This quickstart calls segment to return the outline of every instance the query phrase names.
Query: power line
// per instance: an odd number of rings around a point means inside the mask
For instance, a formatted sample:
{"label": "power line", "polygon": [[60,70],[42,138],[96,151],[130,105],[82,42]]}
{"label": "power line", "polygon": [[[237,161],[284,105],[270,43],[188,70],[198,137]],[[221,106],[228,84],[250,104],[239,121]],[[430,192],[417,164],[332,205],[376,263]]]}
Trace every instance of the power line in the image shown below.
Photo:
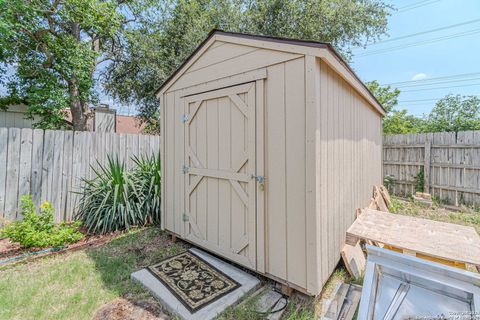
{"label": "power line", "polygon": [[432,4],[441,1],[439,0],[422,0],[424,1],[419,1],[419,2],[408,5],[398,8],[398,11],[395,13],[399,13],[407,11],[418,8],[424,6]]}
{"label": "power line", "polygon": [[[474,23],[480,22],[480,19],[476,19],[464,22],[437,28],[424,31],[406,35],[397,37],[395,38],[387,39],[369,44],[366,45],[369,46],[381,44],[389,42],[396,41],[413,37],[426,34],[440,31],[458,27]],[[362,46],[357,46],[360,47]]]}
{"label": "power line", "polygon": [[400,92],[414,92],[421,91],[438,90],[442,89],[459,88],[468,87],[472,86],[476,86],[480,85],[480,83],[473,83],[475,84],[471,84],[452,86],[448,86],[432,88],[426,88],[410,90],[403,90]]}
{"label": "power line", "polygon": [[[420,102],[433,101],[437,101],[444,98],[445,97],[441,97],[439,98],[435,98],[423,99],[405,100],[399,101],[399,103],[411,103]],[[479,97],[480,95],[469,95],[475,97]]]}
{"label": "power line", "polygon": [[361,57],[389,52],[417,46],[428,44],[460,37],[462,36],[466,36],[475,34],[480,33],[480,27],[479,29],[475,29],[449,35],[436,38],[429,39],[411,43],[397,46],[393,47],[370,51],[368,51],[362,54],[354,55],[357,57]]}
{"label": "power line", "polygon": [[452,79],[468,77],[480,75],[480,72],[475,72],[471,73],[457,74],[453,75],[445,76],[416,80],[410,80],[398,82],[394,82],[383,84],[381,85],[389,85],[393,86],[405,84],[418,83],[434,81],[441,80]]}
{"label": "power line", "polygon": [[478,77],[476,78],[463,79],[444,81],[439,81],[431,83],[419,84],[412,84],[408,85],[408,84],[396,86],[394,87],[401,89],[401,88],[414,87],[421,87],[430,86],[434,85],[451,83],[464,82],[474,80],[479,80],[480,78],[480,77]]}

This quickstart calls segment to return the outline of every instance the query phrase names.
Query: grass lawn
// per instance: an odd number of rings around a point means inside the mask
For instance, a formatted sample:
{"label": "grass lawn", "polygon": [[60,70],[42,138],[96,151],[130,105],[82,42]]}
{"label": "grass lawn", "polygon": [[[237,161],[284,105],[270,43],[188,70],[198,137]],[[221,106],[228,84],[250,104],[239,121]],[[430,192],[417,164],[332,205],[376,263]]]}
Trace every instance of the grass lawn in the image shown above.
{"label": "grass lawn", "polygon": [[[101,247],[50,256],[14,266],[0,268],[0,319],[91,319],[97,309],[106,303],[120,297],[133,302],[149,301],[158,304],[145,289],[130,280],[130,273],[164,258],[183,251],[187,247],[181,242],[172,243],[167,235],[156,228],[145,228],[131,231],[114,239]],[[255,299],[253,297],[240,306],[228,309],[218,318],[224,320],[265,319],[265,316],[253,312]],[[287,310],[283,319],[294,320],[313,319],[313,310],[300,301],[294,301],[288,305]]]}
{"label": "grass lawn", "polygon": [[[53,255],[30,262],[13,266],[0,267],[0,319],[91,319],[97,309],[106,303],[120,297],[133,302],[149,301],[158,304],[147,291],[130,280],[130,274],[163,258],[183,251],[187,248],[182,242],[172,243],[167,235],[156,228],[145,228],[133,230],[114,239],[109,243],[100,247],[62,254]],[[480,234],[480,213],[466,208],[460,212],[451,211],[437,206],[428,208],[417,202],[409,201],[393,198],[392,212],[436,220],[473,226]],[[251,298],[239,306],[227,309],[218,319],[225,320],[249,320],[264,319],[264,316],[254,311],[255,298]],[[303,320],[312,319],[316,307],[313,301],[306,302],[293,299],[289,304],[282,320]],[[322,295],[327,297],[336,281],[351,281],[343,269],[338,269],[327,284]]]}
{"label": "grass lawn", "polygon": [[134,301],[140,301],[150,297],[147,291],[130,280],[130,273],[167,256],[175,254],[186,249],[180,244],[172,243],[166,235],[156,228],[147,228],[132,231],[116,238],[109,243],[101,247],[47,257],[28,263],[10,267],[0,272],[0,319],[90,319],[96,310],[104,304],[118,297],[122,297]]}
{"label": "grass lawn", "polygon": [[480,235],[480,212],[467,207],[460,207],[460,211],[453,211],[442,207],[435,202],[429,207],[415,200],[407,200],[395,197],[392,197],[392,204],[389,209],[393,213],[429,219],[439,221],[470,226],[474,227]]}

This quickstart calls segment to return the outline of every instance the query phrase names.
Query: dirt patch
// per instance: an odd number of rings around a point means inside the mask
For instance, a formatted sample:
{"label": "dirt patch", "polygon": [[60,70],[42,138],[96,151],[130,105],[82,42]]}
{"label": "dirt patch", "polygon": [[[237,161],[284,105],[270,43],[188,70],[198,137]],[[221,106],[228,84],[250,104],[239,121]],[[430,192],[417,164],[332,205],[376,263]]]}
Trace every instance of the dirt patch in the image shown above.
{"label": "dirt patch", "polygon": [[153,299],[138,301],[133,302],[122,298],[118,298],[106,304],[98,309],[91,320],[168,320],[171,318],[164,313],[163,313],[158,303]]}

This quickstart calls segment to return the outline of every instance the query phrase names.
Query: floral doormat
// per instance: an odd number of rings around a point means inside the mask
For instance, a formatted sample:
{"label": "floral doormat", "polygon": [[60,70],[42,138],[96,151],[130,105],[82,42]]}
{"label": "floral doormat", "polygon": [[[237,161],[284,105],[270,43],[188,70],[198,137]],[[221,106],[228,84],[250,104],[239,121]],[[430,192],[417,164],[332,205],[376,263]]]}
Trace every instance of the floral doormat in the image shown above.
{"label": "floral doormat", "polygon": [[240,286],[237,282],[199,257],[188,251],[178,255],[168,258],[155,265],[148,267],[148,270],[166,286],[182,303],[188,310],[192,313],[227,294]]}

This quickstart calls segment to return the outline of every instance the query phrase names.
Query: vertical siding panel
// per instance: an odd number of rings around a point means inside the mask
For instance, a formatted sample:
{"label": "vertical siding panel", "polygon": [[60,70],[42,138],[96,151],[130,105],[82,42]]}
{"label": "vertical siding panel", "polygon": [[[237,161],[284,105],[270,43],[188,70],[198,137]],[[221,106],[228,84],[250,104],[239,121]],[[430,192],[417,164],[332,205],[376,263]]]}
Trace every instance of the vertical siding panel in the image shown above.
{"label": "vertical siding panel", "polygon": [[[219,152],[219,166],[220,170],[230,170],[231,166],[231,148],[233,147],[231,143],[231,127],[230,104],[229,98],[226,98],[219,100],[220,105],[218,109],[219,115],[219,150],[226,150],[229,152]],[[227,247],[231,247],[230,239],[231,231],[231,187],[229,181],[222,179],[219,182],[219,204],[218,211],[224,213],[219,215],[219,242],[224,243]]]}
{"label": "vertical siding panel", "polygon": [[320,226],[322,249],[320,253],[322,277],[320,284],[323,286],[327,280],[329,276],[328,252],[329,248],[328,210],[328,177],[326,174],[328,167],[328,143],[327,139],[328,133],[328,75],[326,66],[319,60],[320,84],[319,82],[320,96],[319,121],[319,127],[318,129],[320,137],[319,147],[320,153],[320,166],[319,168],[320,182],[319,190],[320,194],[320,206],[319,210],[320,220]]}
{"label": "vertical siding panel", "polygon": [[174,213],[175,215],[174,200],[174,159],[175,145],[174,143],[175,133],[174,129],[175,125],[175,115],[174,98],[173,93],[167,93],[166,98],[167,102],[165,108],[166,117],[165,126],[165,151],[166,161],[164,165],[165,169],[165,179],[166,183],[165,187],[166,217],[165,226],[170,230],[175,230]]}
{"label": "vertical siding panel", "polygon": [[[301,143],[305,138],[305,131],[299,128],[305,128],[305,71],[304,59],[298,59],[285,63],[285,112],[286,126],[285,130],[286,144],[286,210],[287,216],[286,221],[287,233],[286,231],[287,251],[287,280],[302,287],[306,287],[307,283],[306,275],[307,271],[306,261],[307,259],[306,222],[305,191],[305,143]],[[314,63],[310,72],[314,77]],[[307,107],[315,107],[311,105]]]}
{"label": "vertical siding panel", "polygon": [[[231,168],[235,168],[246,153],[246,147],[245,134],[249,132],[245,126],[245,120],[243,115],[231,100],[229,98],[229,102],[231,111],[231,147],[232,145],[231,154]],[[234,246],[237,239],[241,239],[243,236],[248,235],[246,218],[247,219],[248,215],[246,212],[246,207],[243,202],[239,197],[236,191],[231,186],[231,214],[232,212],[231,221],[231,245]],[[236,212],[242,212],[242,215],[232,214]],[[210,158],[210,155],[206,156]]]}
{"label": "vertical siding panel", "polygon": [[305,115],[305,157],[304,161],[305,205],[306,252],[306,273],[307,289],[311,292],[315,293],[320,291],[323,280],[321,274],[322,270],[321,247],[319,243],[321,239],[320,218],[320,213],[321,199],[319,193],[321,187],[320,182],[319,162],[321,149],[320,146],[321,141],[319,135],[318,126],[321,119],[319,116],[320,100],[320,87],[316,85],[320,81],[319,78],[317,59],[311,56],[305,56]]}
{"label": "vertical siding panel", "polygon": [[182,168],[184,160],[184,126],[181,120],[184,113],[184,106],[182,105],[183,99],[180,98],[180,91],[175,91],[175,118],[172,124],[175,128],[175,154],[174,177],[175,182],[174,211],[175,229],[174,229],[177,234],[182,234],[182,216],[184,209],[184,200],[182,192],[182,186],[184,181],[184,177],[182,173]]}
{"label": "vertical siding panel", "polygon": [[268,68],[268,73],[269,77],[266,83],[266,95],[267,102],[266,107],[267,129],[266,127],[267,151],[268,155],[266,173],[267,180],[266,195],[268,202],[267,218],[268,226],[267,244],[268,248],[268,272],[273,275],[285,279],[286,277],[286,219],[285,196],[285,117],[284,64],[279,64]]}
{"label": "vertical siding panel", "polygon": [[377,112],[372,109],[365,100],[358,95],[342,78],[322,62],[320,66],[320,123],[321,149],[320,158],[321,186],[320,190],[321,206],[321,237],[329,242],[326,248],[327,254],[322,254],[322,258],[327,257],[328,263],[322,273],[326,278],[333,271],[339,259],[339,253],[344,243],[345,232],[353,221],[355,209],[365,207],[370,199],[373,185],[381,183],[381,119]]}
{"label": "vertical siding panel", "polygon": [[[204,101],[199,108],[195,117],[195,121],[197,125],[197,144],[196,153],[199,160],[201,164],[205,167],[207,162],[207,147],[208,143],[207,138],[207,125],[208,127],[206,112],[207,110],[206,101]],[[204,177],[200,184],[198,185],[197,189],[196,222],[200,231],[202,232],[202,236],[206,237],[207,224],[206,226],[208,205],[206,200],[207,198],[207,185],[208,177]]]}
{"label": "vertical siding panel", "polygon": [[[207,168],[218,170],[219,168],[219,136],[218,132],[219,128],[218,99],[214,99],[206,102],[207,114],[207,118],[212,122],[207,128],[207,148],[208,160],[205,164]],[[207,184],[208,198],[207,227],[206,238],[210,241],[218,245],[219,245],[219,235],[218,231],[219,221],[219,179],[208,179]]]}

